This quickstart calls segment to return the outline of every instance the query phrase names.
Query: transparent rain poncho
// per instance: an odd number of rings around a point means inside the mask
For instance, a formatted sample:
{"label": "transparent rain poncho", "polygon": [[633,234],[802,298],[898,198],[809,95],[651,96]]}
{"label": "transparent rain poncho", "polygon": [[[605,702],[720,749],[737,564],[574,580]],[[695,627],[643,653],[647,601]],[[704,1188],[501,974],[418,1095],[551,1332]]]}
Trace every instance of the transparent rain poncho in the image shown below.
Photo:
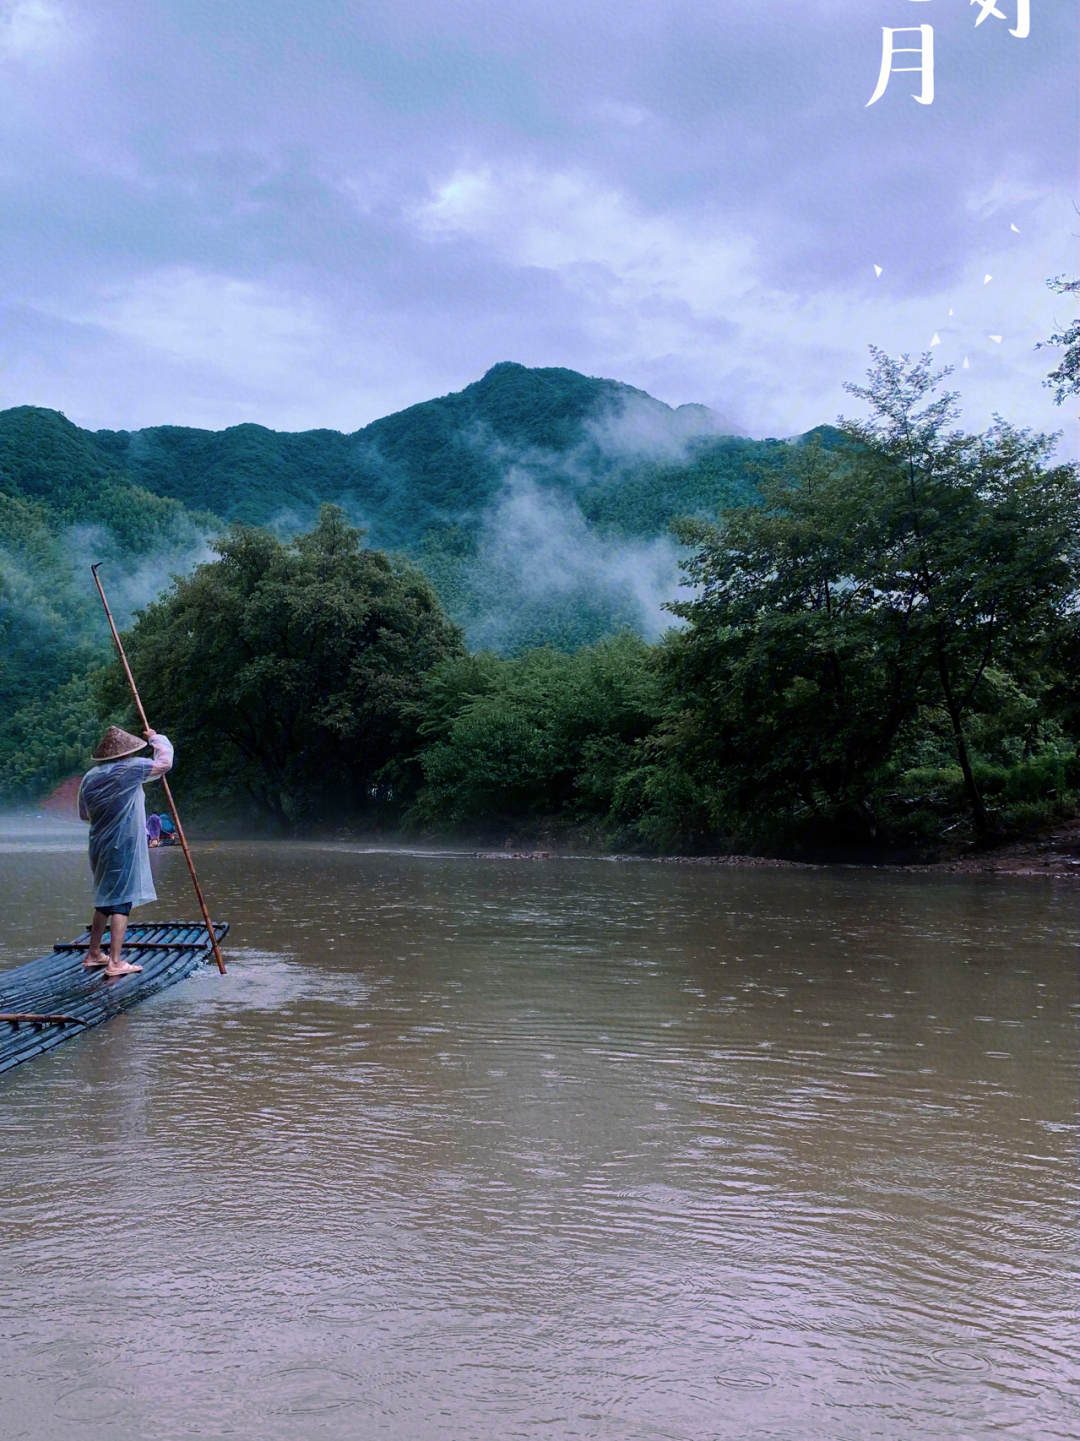
{"label": "transparent rain poncho", "polygon": [[128,757],[96,767],[83,778],[79,793],[79,815],[90,822],[89,852],[94,881],[94,907],[104,909],[111,905],[129,903],[136,906],[156,900],[147,846],[145,804],[143,786],[151,777],[155,762],[148,758]]}

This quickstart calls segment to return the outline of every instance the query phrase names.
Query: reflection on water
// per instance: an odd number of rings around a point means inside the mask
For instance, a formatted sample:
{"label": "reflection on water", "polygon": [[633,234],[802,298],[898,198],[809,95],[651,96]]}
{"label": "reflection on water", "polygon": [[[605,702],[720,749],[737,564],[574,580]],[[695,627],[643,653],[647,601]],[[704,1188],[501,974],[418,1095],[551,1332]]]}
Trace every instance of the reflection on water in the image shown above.
{"label": "reflection on water", "polygon": [[[228,977],[208,971],[3,1079],[4,1279],[0,1309],[0,1390],[6,1435],[40,1438],[510,1438],[1064,1437],[1075,1434],[1072,1308],[1076,1156],[1076,897],[1072,887],[855,872],[716,871],[600,862],[510,864],[339,847],[216,844],[198,852],[213,913],[231,922]],[[4,966],[16,963],[86,922],[85,857],[74,845],[3,854]],[[160,902],[139,917],[194,915],[179,852],[155,853]]]}

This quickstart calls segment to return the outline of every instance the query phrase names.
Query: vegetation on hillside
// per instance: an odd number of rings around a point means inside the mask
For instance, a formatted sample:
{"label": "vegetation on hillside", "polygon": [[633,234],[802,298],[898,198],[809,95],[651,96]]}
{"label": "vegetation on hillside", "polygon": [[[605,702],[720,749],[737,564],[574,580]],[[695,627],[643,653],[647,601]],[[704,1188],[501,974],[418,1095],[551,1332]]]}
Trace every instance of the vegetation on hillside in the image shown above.
{"label": "vegetation on hillside", "polygon": [[[620,542],[665,536],[673,515],[713,515],[718,506],[751,496],[748,467],[778,444],[712,434],[717,419],[703,407],[670,408],[629,386],[560,369],[501,363],[462,391],[410,407],[349,435],[323,430],[289,435],[246,424],[215,433],[172,426],[86,436],[87,443],[142,488],[232,521],[292,533],[313,521],[321,502],[340,503],[380,547],[405,551],[430,574],[445,607],[473,644],[510,652],[546,642],[568,650],[628,627],[647,629],[649,606],[623,577],[627,565],[607,564]],[[540,582],[526,578],[507,554],[520,540],[516,524],[527,496],[546,513],[533,527],[546,554]],[[582,548],[582,533],[595,542]]]}
{"label": "vegetation on hillside", "polygon": [[109,573],[122,578],[113,596],[122,623],[167,581],[171,564],[181,564],[203,550],[206,518],[187,512],[178,502],[149,494],[103,460],[87,434],[55,412],[26,407],[4,413],[0,431],[0,799],[31,802],[82,765],[97,738],[99,719],[88,678],[110,658],[110,644],[87,567],[93,559],[105,562]]}
{"label": "vegetation on hillside", "polygon": [[[217,432],[170,426],[152,427],[139,431],[82,433],[104,463],[123,471],[142,488],[229,521],[266,525],[287,517],[310,521],[323,501],[340,503],[362,519],[377,544],[397,549],[413,549],[428,531],[454,524],[475,528],[501,492],[510,466],[521,466],[545,483],[566,491],[620,474],[637,463],[641,437],[622,442],[617,424],[627,405],[654,415],[658,426],[676,413],[632,387],[558,368],[530,368],[507,362],[492,367],[483,378],[459,392],[415,405],[347,435],[325,429],[289,435],[248,423]],[[650,524],[665,526],[671,510],[654,510]],[[711,482],[691,492],[708,502]],[[639,530],[645,516],[631,518],[630,529]],[[660,473],[673,470],[674,456]],[[734,440],[736,448],[756,443]],[[627,523],[621,511],[614,522]]]}
{"label": "vegetation on hillside", "polygon": [[[1053,439],[997,424],[980,436],[956,429],[957,404],[925,358],[911,364],[876,353],[866,386],[849,388],[870,410],[869,420],[822,428],[794,444],[672,434],[667,408],[639,409],[636,425],[670,425],[650,451],[620,452],[610,439],[626,398],[574,374],[499,367],[468,393],[418,408],[422,425],[380,422],[418,465],[430,444],[427,490],[413,488],[415,549],[426,575],[407,557],[367,547],[341,507],[323,503],[315,527],[292,538],[240,524],[211,542],[217,557],[190,569],[208,519],[139,486],[98,441],[48,413],[19,412],[10,435],[0,423],[0,594],[10,705],[0,729],[0,779],[9,797],[34,794],[81,762],[101,720],[134,721],[83,571],[72,567],[80,536],[106,547],[136,606],[135,558],[158,557],[127,640],[150,715],[178,743],[177,791],[206,816],[262,817],[287,830],[325,820],[502,835],[556,829],[606,843],[658,849],[927,852],[947,841],[985,844],[1076,810],[1080,782],[1080,529],[1077,467],[1052,463]],[[466,403],[501,431],[503,478],[479,525],[467,508],[434,525],[429,502],[474,442],[459,428]],[[668,574],[667,611],[678,624],[650,645],[638,633],[643,571],[665,552],[672,525],[684,547],[684,590]],[[496,647],[466,649],[456,619],[485,615]],[[532,420],[520,413],[529,384],[541,402]],[[170,555],[188,558],[163,594]]]}
{"label": "vegetation on hillside", "polygon": [[[569,371],[502,364],[462,392],[410,408],[348,436],[325,430],[290,436],[247,424],[218,433],[163,426],[132,433],[84,431],[54,411],[25,406],[0,413],[0,802],[31,802],[81,763],[98,725],[88,677],[111,653],[88,566],[99,559],[121,624],[167,586],[172,572],[186,573],[206,552],[206,538],[231,522],[266,524],[285,537],[314,523],[320,503],[341,501],[352,517],[362,516],[377,544],[405,550],[430,576],[450,617],[464,628],[473,644],[510,652],[545,643],[568,652],[626,627],[643,631],[674,583],[675,562],[664,536],[673,513],[713,514],[717,505],[749,493],[746,460],[757,454],[756,442],[732,440],[681,442],[709,413],[691,406],[689,418],[626,386]],[[641,596],[638,536],[651,538],[657,576]],[[651,428],[660,436],[665,459],[641,455]],[[531,503],[534,511],[527,538],[515,528]],[[624,436],[627,407],[632,406],[637,430]]]}

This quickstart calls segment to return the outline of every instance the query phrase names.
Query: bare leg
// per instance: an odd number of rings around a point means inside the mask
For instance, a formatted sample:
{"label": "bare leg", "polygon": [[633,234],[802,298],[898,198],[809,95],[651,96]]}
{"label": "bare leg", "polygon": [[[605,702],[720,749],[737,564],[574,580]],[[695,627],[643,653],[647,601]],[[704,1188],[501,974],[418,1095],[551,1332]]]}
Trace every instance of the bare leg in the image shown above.
{"label": "bare leg", "polygon": [[90,940],[87,954],[83,962],[83,966],[88,969],[104,967],[108,964],[108,959],[101,950],[101,944],[103,932],[110,918],[95,909],[90,930]]}
{"label": "bare leg", "polygon": [[113,914],[110,919],[111,929],[110,957],[105,972],[107,976],[116,976],[136,973],[142,970],[142,966],[129,964],[121,959],[121,952],[128,923],[128,917],[120,914]]}
{"label": "bare leg", "polygon": [[120,962],[123,943],[128,923],[128,917],[115,912],[110,918],[111,939],[110,944],[110,968],[117,966]]}

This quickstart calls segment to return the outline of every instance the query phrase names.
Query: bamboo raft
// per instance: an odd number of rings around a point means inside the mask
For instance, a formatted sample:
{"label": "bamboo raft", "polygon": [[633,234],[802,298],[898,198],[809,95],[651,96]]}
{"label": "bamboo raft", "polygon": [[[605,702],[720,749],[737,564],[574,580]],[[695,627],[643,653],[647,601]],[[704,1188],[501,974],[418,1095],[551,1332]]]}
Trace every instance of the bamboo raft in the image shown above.
{"label": "bamboo raft", "polygon": [[[89,930],[71,943],[56,943],[51,954],[0,973],[0,1073],[52,1048],[187,977],[214,954],[207,926],[192,922],[157,922],[128,925],[122,957],[144,968],[141,973],[109,979],[101,970],[85,970],[81,964],[89,943]],[[227,922],[214,925],[215,937],[219,942],[229,930]],[[109,934],[106,930],[103,948],[107,951]]]}

